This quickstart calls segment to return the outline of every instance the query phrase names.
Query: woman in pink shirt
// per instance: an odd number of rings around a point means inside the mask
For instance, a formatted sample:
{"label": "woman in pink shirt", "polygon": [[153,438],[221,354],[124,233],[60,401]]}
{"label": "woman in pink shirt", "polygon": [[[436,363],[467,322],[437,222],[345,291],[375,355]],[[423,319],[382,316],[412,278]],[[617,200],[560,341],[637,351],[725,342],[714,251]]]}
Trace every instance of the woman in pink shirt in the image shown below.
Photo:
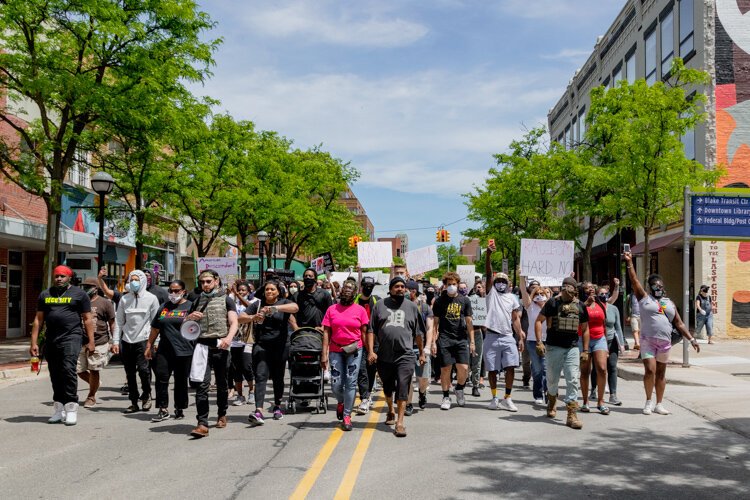
{"label": "woman in pink shirt", "polygon": [[342,429],[349,432],[352,428],[351,415],[356,393],[357,381],[366,333],[369,326],[367,312],[362,306],[354,303],[356,288],[356,284],[347,280],[340,288],[340,301],[328,308],[322,322],[324,332],[322,361],[324,365],[330,363],[331,381],[332,391],[337,400],[337,418],[342,421]]}

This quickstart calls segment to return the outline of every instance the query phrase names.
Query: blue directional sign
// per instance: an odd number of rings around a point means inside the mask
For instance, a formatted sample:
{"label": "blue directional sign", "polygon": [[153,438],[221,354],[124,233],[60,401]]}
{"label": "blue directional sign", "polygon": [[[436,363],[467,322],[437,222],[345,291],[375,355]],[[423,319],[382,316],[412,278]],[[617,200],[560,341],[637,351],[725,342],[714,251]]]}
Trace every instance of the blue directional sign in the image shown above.
{"label": "blue directional sign", "polygon": [[698,195],[692,195],[691,200],[691,234],[695,236],[736,237],[750,238],[750,197],[744,196]]}

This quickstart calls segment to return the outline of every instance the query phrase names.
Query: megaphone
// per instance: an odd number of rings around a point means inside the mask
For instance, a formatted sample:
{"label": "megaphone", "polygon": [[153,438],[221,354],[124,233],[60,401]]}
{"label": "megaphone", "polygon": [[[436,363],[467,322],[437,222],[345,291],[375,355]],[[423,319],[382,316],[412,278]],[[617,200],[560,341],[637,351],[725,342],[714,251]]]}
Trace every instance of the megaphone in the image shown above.
{"label": "megaphone", "polygon": [[190,341],[196,340],[199,337],[201,330],[199,323],[195,321],[189,320],[182,323],[181,327],[180,332],[183,338]]}

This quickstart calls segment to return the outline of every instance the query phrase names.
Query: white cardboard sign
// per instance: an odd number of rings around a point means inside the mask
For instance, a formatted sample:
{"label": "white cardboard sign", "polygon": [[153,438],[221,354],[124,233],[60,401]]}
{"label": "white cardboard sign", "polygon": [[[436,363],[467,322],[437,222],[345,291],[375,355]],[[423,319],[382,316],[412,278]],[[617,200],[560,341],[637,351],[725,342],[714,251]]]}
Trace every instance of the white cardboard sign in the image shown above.
{"label": "white cardboard sign", "polygon": [[410,275],[418,275],[438,268],[439,264],[436,244],[421,248],[406,252],[404,256],[408,271]]}
{"label": "white cardboard sign", "polygon": [[360,242],[357,244],[358,252],[358,263],[363,269],[370,268],[379,268],[390,267],[392,264],[392,245],[388,242]]}
{"label": "white cardboard sign", "polygon": [[461,281],[466,283],[471,291],[474,285],[476,271],[474,265],[458,265],[456,268],[456,272],[460,275]]}
{"label": "white cardboard sign", "polygon": [[471,301],[472,307],[473,312],[472,321],[473,326],[485,326],[486,319],[487,313],[487,306],[486,297],[481,297],[475,294],[468,297]]}
{"label": "white cardboard sign", "polygon": [[208,269],[212,269],[218,273],[224,286],[230,284],[239,277],[239,271],[237,259],[233,257],[202,257],[198,259],[198,272]]}
{"label": "white cardboard sign", "polygon": [[569,240],[554,240],[522,239],[521,244],[520,262],[521,266],[521,275],[526,276],[527,280],[536,279],[544,286],[559,286],[564,278],[570,275],[573,270],[574,256],[574,242]]}

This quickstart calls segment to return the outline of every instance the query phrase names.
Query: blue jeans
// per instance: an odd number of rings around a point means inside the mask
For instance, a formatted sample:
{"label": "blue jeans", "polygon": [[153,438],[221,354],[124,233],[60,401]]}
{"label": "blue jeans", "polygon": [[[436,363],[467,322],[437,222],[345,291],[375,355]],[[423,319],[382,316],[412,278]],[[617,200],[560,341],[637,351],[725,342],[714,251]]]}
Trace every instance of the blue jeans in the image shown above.
{"label": "blue jeans", "polygon": [[580,354],[577,346],[566,348],[547,345],[546,358],[547,368],[546,377],[548,386],[549,394],[553,396],[558,396],[558,388],[561,371],[564,371],[566,383],[566,395],[564,399],[565,403],[573,402],[577,401],[580,390]]}
{"label": "blue jeans", "polygon": [[363,349],[360,348],[354,353],[348,355],[343,352],[330,352],[329,357],[331,376],[331,385],[333,394],[336,398],[338,403],[344,403],[344,416],[350,416],[355,400],[360,364]]}
{"label": "blue jeans", "polygon": [[536,351],[536,340],[526,340],[526,349],[529,355],[531,362],[531,367],[533,382],[532,390],[534,399],[543,399],[544,395],[547,391],[547,384],[545,370],[545,357],[540,357]]}
{"label": "blue jeans", "polygon": [[696,319],[695,336],[698,337],[700,336],[704,325],[705,325],[707,337],[711,338],[713,334],[713,314],[706,316],[700,314],[696,314]]}

